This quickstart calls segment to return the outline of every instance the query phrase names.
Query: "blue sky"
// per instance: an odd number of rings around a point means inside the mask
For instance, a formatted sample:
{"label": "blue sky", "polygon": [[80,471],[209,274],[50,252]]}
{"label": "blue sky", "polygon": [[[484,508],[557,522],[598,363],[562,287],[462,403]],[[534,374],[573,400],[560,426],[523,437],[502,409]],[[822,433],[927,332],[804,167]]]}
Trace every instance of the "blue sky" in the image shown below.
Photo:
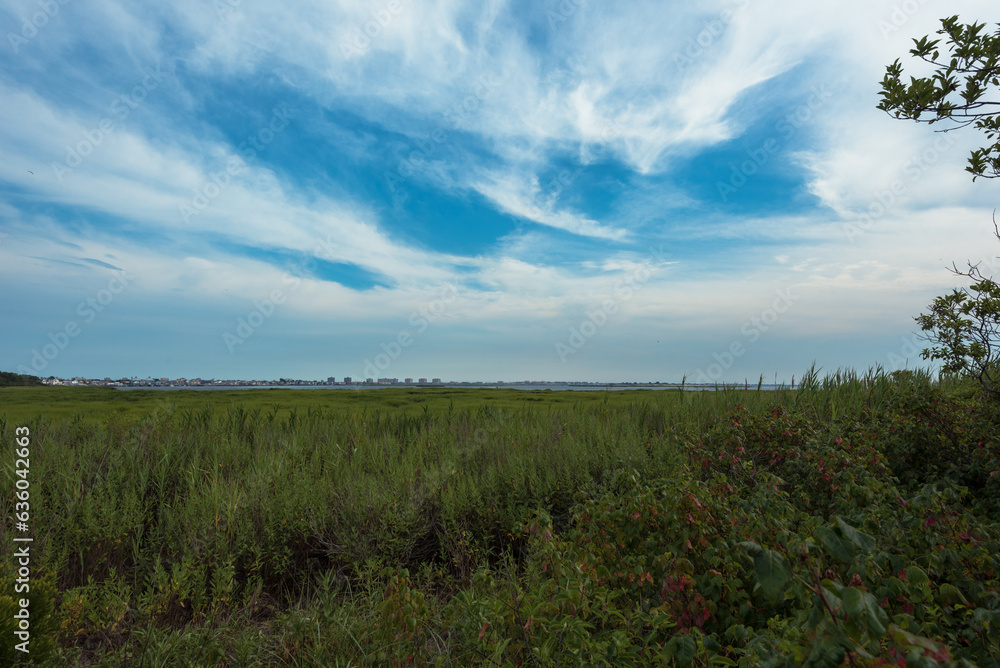
{"label": "blue sky", "polygon": [[[940,17],[933,3],[847,1],[824,5],[774,0],[664,2],[394,0],[268,3],[252,0],[187,1],[163,5],[71,0],[0,0],[0,280],[0,369],[60,376],[252,378],[437,377],[454,380],[725,381],[796,378],[815,361],[823,369],[919,366],[914,316],[959,282],[944,267],[969,260],[1000,266],[991,222],[998,184],[968,178],[964,162],[979,138],[972,130],[942,135],[875,110],[885,65],[907,55],[911,39],[936,31]],[[948,4],[964,21],[1000,21],[996,3],[972,0]]]}

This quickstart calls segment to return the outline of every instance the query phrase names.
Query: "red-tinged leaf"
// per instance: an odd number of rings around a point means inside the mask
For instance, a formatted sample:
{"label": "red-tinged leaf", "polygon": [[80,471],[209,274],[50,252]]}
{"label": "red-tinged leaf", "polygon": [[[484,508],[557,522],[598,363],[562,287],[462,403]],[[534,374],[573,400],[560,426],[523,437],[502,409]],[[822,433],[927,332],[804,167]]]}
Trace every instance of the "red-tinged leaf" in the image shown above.
{"label": "red-tinged leaf", "polygon": [[924,657],[932,659],[936,661],[951,661],[950,652],[948,648],[944,646],[941,646],[933,650],[925,650]]}

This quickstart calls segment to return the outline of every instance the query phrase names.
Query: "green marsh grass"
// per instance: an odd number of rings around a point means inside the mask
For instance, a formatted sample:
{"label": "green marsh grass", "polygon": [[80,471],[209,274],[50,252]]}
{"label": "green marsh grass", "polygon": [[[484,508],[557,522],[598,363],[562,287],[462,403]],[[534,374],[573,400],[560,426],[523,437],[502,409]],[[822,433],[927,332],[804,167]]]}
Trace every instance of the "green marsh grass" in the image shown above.
{"label": "green marsh grass", "polygon": [[[484,389],[157,391],[120,391],[83,388],[21,388],[0,390],[0,438],[11,443],[16,425],[31,427],[33,578],[51,578],[58,629],[58,661],[84,661],[99,655],[107,665],[136,665],[136,661],[183,654],[195,663],[240,665],[346,665],[359,665],[381,641],[375,630],[386,585],[384,569],[408,569],[430,600],[448,601],[470,587],[479,573],[509,562],[516,568],[526,560],[524,527],[540,510],[552,517],[556,531],[568,528],[574,506],[609,491],[620,471],[636,471],[650,479],[687,476],[688,450],[737,409],[763,416],[779,405],[824,422],[877,413],[892,402],[902,382],[921,391],[960,391],[962,382],[925,372],[837,371],[822,378],[814,367],[796,387],[770,391],[721,386],[715,391],[655,391],[557,392]],[[0,575],[12,562],[8,521],[0,531]],[[6,489],[13,490],[12,459],[0,473]],[[0,500],[4,517],[12,515],[12,495]]]}

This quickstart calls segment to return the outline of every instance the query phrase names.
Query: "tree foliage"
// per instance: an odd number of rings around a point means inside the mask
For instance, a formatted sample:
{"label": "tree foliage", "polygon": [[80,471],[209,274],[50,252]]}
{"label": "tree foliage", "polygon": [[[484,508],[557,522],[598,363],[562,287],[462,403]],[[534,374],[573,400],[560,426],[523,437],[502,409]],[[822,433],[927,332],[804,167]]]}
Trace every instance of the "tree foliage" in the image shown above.
{"label": "tree foliage", "polygon": [[37,376],[26,375],[0,371],[0,387],[32,386],[41,385],[41,381]]}
{"label": "tree foliage", "polygon": [[[936,68],[930,76],[909,78],[909,84],[903,80],[903,67],[898,59],[887,67],[877,107],[896,118],[931,124],[947,121],[953,124],[942,131],[972,126],[985,133],[986,145],[972,151],[966,169],[975,178],[1000,178],[1000,29],[989,34],[984,23],[962,24],[957,15],[941,20],[940,39],[930,39],[929,35],[915,40],[911,55]],[[952,266],[953,273],[971,280],[970,286],[936,298],[930,306],[930,312],[916,318],[931,345],[921,353],[923,358],[943,361],[943,371],[964,373],[974,378],[991,394],[1000,397],[1000,285],[981,272],[979,265],[970,262],[964,271]],[[999,239],[1000,232],[994,220],[994,229]]]}
{"label": "tree foliage", "polygon": [[962,24],[957,15],[942,20],[942,29],[936,32],[945,39],[932,39],[928,36],[913,40],[915,46],[909,53],[936,68],[930,76],[909,78],[909,84],[903,80],[903,67],[898,59],[888,67],[882,85],[878,107],[896,118],[931,124],[946,121],[954,123],[943,132],[971,125],[985,133],[986,145],[972,152],[967,170],[976,177],[995,178],[1000,176],[1000,28],[992,34],[985,32],[986,24],[980,23]]}
{"label": "tree foliage", "polygon": [[927,337],[934,345],[921,353],[924,359],[943,360],[943,371],[964,373],[976,379],[984,389],[996,396],[1000,396],[1000,286],[989,277],[983,275],[978,264],[970,264],[966,272],[953,267],[953,272],[974,280],[970,287],[953,290],[951,294],[937,297],[931,305],[929,314],[922,314],[916,318],[923,331],[931,333]]}

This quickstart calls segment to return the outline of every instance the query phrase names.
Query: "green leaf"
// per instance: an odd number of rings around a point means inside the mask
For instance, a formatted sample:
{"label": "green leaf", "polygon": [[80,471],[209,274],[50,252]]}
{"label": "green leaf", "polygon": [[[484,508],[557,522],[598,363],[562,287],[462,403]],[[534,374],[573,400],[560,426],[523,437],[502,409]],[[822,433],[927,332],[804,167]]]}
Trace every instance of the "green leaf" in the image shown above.
{"label": "green leaf", "polygon": [[694,574],[694,567],[690,560],[683,558],[679,558],[675,563],[675,570],[679,573],[690,574]]}
{"label": "green leaf", "polygon": [[837,522],[839,528],[844,538],[845,538],[864,552],[869,552],[875,547],[876,543],[875,538],[852,527],[838,517]]}
{"label": "green leaf", "polygon": [[919,647],[920,649],[930,653],[937,653],[941,651],[942,647],[929,638],[913,634],[893,624],[889,629],[894,641],[902,647]]}
{"label": "green leaf", "polygon": [[943,583],[939,589],[940,598],[945,605],[950,605],[960,607],[958,602],[961,601],[963,603],[968,604],[969,602],[959,589],[950,583]]}
{"label": "green leaf", "polygon": [[493,658],[494,662],[498,662],[501,658],[508,645],[511,642],[511,638],[506,638],[499,641],[493,653]]}
{"label": "green leaf", "polygon": [[925,585],[929,583],[929,579],[926,573],[920,568],[916,566],[911,566],[906,569],[906,577],[908,582],[915,585]]}
{"label": "green leaf", "polygon": [[680,665],[687,665],[692,663],[697,653],[697,643],[691,635],[686,634],[672,637],[664,646],[664,655],[668,658],[674,658]]}
{"label": "green leaf", "polygon": [[778,600],[784,592],[784,588],[791,576],[791,569],[786,559],[780,553],[767,549],[762,549],[755,559],[755,571],[757,580],[767,597],[773,601]]}
{"label": "green leaf", "polygon": [[841,561],[849,563],[853,563],[856,553],[854,545],[840,536],[834,529],[826,526],[820,526],[816,528],[816,535],[823,544],[829,554]]}
{"label": "green leaf", "polygon": [[875,637],[880,637],[887,632],[888,624],[888,617],[872,594],[853,587],[843,589],[841,595],[845,611],[853,620],[863,621],[866,625],[870,634]]}
{"label": "green leaf", "polygon": [[710,636],[705,636],[702,640],[704,647],[711,652],[718,654],[721,654],[723,651],[723,647],[716,641],[714,637]]}
{"label": "green leaf", "polygon": [[814,666],[818,668],[839,668],[843,662],[846,655],[846,650],[835,638],[825,638],[821,643],[817,642],[814,646],[807,660],[807,665]]}

